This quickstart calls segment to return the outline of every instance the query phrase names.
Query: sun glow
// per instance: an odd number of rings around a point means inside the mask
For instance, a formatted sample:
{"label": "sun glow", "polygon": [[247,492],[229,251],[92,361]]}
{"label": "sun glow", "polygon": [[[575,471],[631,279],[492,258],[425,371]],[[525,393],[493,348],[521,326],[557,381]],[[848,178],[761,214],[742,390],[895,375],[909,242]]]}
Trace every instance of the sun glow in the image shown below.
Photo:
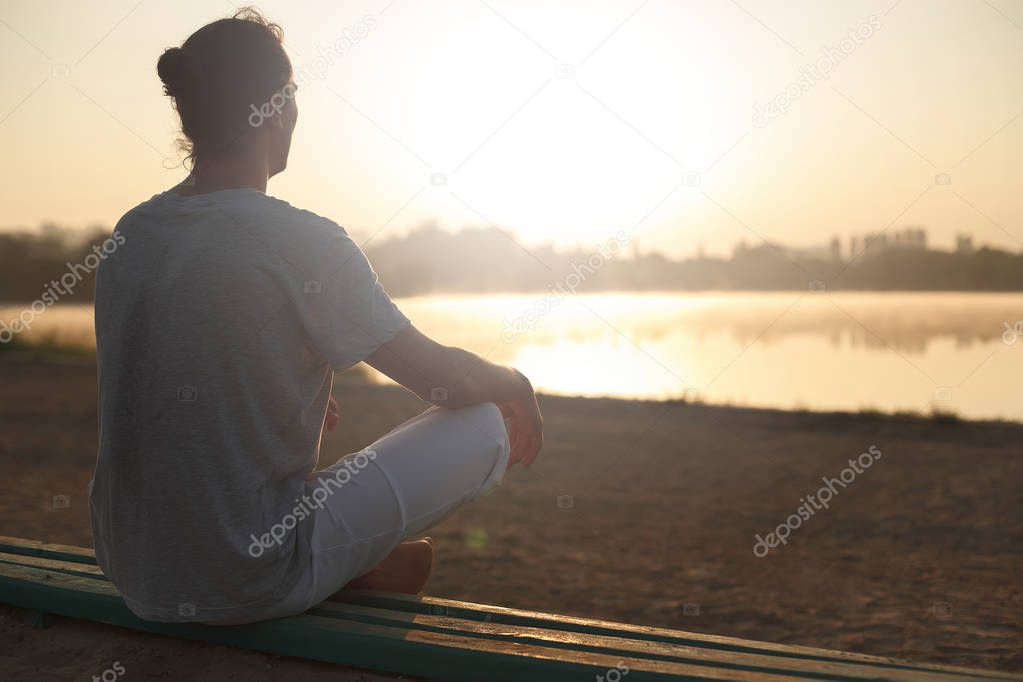
{"label": "sun glow", "polygon": [[[1023,127],[1015,116],[1023,103],[1016,73],[1023,51],[1016,27],[989,7],[939,0],[937,5],[902,4],[890,13],[869,3],[751,3],[746,12],[735,3],[466,1],[301,3],[268,0],[260,8],[282,25],[295,70],[312,74],[297,93],[300,113],[288,171],[270,181],[270,193],[339,221],[360,238],[400,233],[429,222],[449,230],[496,225],[527,245],[552,241],[561,245],[593,245],[622,229],[635,229],[643,248],[686,257],[701,249],[724,256],[740,239],[808,245],[880,228],[894,220],[928,226],[933,243],[950,248],[958,231],[972,231],[978,242],[1018,249],[1023,197],[1018,191]],[[0,31],[0,54],[17,67],[0,72],[0,135],[17,162],[0,169],[6,215],[0,226],[31,226],[48,219],[75,226],[112,225],[127,208],[182,179],[173,145],[177,122],[154,73],[157,55],[221,12],[198,0],[185,0],[170,13],[161,5],[144,3],[126,17],[112,6],[85,12],[69,1],[46,13],[20,2],[5,10],[4,21],[18,32]],[[824,45],[833,45],[875,13],[880,19],[876,33],[767,126],[753,125],[754,106],[783,94]],[[935,187],[938,172],[950,173],[953,183]]]}

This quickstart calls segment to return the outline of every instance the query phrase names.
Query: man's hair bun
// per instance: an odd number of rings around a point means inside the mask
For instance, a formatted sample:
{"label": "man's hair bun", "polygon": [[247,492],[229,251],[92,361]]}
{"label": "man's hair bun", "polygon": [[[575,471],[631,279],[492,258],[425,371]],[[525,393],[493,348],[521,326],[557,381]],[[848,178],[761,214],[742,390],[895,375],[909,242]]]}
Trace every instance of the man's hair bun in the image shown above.
{"label": "man's hair bun", "polygon": [[191,55],[179,47],[172,47],[164,51],[159,59],[157,66],[158,74],[164,86],[164,91],[166,95],[176,98],[193,84],[197,75],[197,70],[195,62]]}

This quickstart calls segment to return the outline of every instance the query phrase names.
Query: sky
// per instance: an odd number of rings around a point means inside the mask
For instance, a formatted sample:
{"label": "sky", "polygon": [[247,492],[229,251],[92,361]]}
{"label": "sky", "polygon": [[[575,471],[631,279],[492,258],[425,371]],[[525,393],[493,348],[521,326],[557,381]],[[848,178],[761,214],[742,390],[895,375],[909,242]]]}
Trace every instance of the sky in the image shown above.
{"label": "sky", "polygon": [[[273,0],[256,5],[283,28],[299,84],[299,118],[287,171],[271,180],[268,193],[336,220],[365,243],[431,223],[448,230],[496,225],[527,245],[549,241],[567,247],[601,244],[619,230],[632,230],[634,250],[683,257],[699,252],[726,255],[740,241],[812,246],[832,238],[923,224],[935,246],[949,248],[958,232],[972,233],[978,242],[1018,251],[1023,248],[1023,78],[1023,0],[921,0],[769,2],[765,0],[364,0],[296,3]],[[234,12],[230,2],[135,0],[96,2],[2,0],[0,15],[0,141],[8,160],[0,170],[0,230],[34,226],[46,221],[77,227],[112,225],[127,209],[178,182],[185,174],[174,146],[178,123],[156,75],[156,58],[204,23]]]}

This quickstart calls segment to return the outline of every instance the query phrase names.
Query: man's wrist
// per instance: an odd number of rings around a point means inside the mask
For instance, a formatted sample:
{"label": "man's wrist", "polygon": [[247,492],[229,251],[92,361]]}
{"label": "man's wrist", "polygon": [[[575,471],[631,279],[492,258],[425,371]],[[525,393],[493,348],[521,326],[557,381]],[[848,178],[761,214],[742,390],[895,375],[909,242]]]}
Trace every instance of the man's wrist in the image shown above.
{"label": "man's wrist", "polygon": [[534,390],[530,381],[523,373],[516,368],[511,368],[512,372],[517,376],[520,382],[521,386],[519,397],[523,399],[529,398],[533,396]]}

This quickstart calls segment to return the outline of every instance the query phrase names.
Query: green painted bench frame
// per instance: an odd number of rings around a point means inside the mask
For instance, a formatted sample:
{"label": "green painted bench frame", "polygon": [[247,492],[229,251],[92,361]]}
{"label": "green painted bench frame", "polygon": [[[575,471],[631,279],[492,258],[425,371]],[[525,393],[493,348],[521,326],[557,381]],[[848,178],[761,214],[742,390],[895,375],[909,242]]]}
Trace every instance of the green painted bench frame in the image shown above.
{"label": "green painted bench frame", "polygon": [[916,664],[894,659],[593,620],[433,598],[364,591],[347,591],[299,616],[240,626],[223,627],[147,622],[134,616],[97,566],[93,550],[0,536],[0,602],[24,609],[129,628],[135,630],[265,652],[410,675],[451,680],[577,680],[618,679],[608,671],[624,666],[630,671],[620,679],[630,682],[645,680],[882,680],[952,682],[960,680],[1023,680],[1023,676],[957,667]]}

